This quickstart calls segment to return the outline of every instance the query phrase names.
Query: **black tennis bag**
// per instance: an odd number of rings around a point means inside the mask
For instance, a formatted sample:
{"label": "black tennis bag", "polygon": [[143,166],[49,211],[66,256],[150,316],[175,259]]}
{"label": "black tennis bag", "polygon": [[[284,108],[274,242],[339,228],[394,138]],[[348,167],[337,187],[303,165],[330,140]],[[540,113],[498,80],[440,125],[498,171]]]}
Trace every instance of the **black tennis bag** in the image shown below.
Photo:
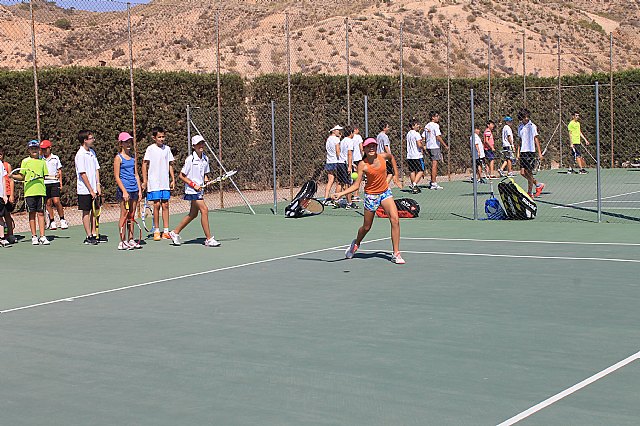
{"label": "black tennis bag", "polygon": [[[395,204],[398,211],[398,216],[401,218],[415,218],[419,216],[420,206],[416,200],[408,198],[402,198],[400,199],[394,199]],[[386,218],[388,217],[385,212],[383,207],[381,205],[376,211],[376,215],[379,217]]]}
{"label": "black tennis bag", "polygon": [[535,219],[537,212],[537,206],[529,194],[523,189],[511,178],[504,178],[498,185],[498,190],[500,194],[508,219],[515,220],[522,220]]}
{"label": "black tennis bag", "polygon": [[302,186],[300,190],[288,206],[285,207],[285,217],[290,218],[297,218],[302,217],[304,213],[304,209],[300,205],[301,200],[309,199],[314,197],[317,190],[317,185],[315,181],[309,180]]}

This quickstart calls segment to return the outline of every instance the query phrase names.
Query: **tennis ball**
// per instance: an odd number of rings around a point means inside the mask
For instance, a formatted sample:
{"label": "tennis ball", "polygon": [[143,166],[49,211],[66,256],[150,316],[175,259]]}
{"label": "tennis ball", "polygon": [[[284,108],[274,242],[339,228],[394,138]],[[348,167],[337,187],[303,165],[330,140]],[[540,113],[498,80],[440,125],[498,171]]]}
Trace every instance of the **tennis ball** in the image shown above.
{"label": "tennis ball", "polygon": [[358,177],[358,173],[356,172],[352,172],[351,174],[351,178],[354,180],[356,180]]}

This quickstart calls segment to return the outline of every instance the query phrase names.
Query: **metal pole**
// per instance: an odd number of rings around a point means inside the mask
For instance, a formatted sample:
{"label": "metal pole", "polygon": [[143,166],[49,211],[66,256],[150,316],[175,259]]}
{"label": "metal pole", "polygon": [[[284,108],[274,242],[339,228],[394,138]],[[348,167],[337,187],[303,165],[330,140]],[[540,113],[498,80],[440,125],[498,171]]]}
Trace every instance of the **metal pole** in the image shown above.
{"label": "metal pole", "polygon": [[471,89],[471,95],[470,93],[471,103],[470,107],[471,115],[471,134],[470,143],[472,155],[472,169],[473,188],[474,210],[474,220],[478,220],[478,202],[477,198],[478,192],[478,186],[476,158],[475,151],[476,153],[475,140],[475,128],[474,105],[474,89]]}
{"label": "metal pole", "polygon": [[349,27],[348,16],[345,20],[345,29],[346,51],[346,79],[347,101],[347,124],[350,125],[351,123],[351,118],[350,95],[350,54],[349,31]]}
{"label": "metal pole", "polygon": [[369,127],[368,106],[368,97],[366,94],[364,97],[364,118],[365,134],[365,138],[369,138]]}
{"label": "metal pole", "polygon": [[526,75],[526,42],[525,33],[523,30],[522,38],[522,42],[523,62],[523,105],[525,109],[527,106],[527,96]]}
{"label": "metal pole", "polygon": [[[561,39],[558,35],[557,55],[558,73],[558,115],[559,125],[562,126],[562,104],[561,81]],[[562,169],[563,166],[563,158],[562,135],[562,130],[557,134],[559,134],[559,164]]]}
{"label": "metal pole", "polygon": [[488,44],[487,42],[488,48],[488,120],[491,120],[491,34],[489,30],[488,35]]}
{"label": "metal pole", "polygon": [[188,152],[190,156],[192,154],[191,135],[191,117],[190,106],[188,103],[186,107],[187,125],[187,136]]}
{"label": "metal pole", "polygon": [[[216,10],[215,28],[216,42],[216,68],[217,90],[217,105],[218,127],[218,156],[220,164],[222,163],[222,125],[221,102],[221,92],[220,69],[220,41],[219,20],[220,10]],[[224,192],[222,189],[222,180],[219,187],[220,189],[219,193],[220,195],[220,208],[224,209]],[[220,175],[222,177],[223,171],[221,166]]]}
{"label": "metal pole", "polygon": [[601,222],[602,214],[602,201],[601,186],[600,147],[600,131],[599,102],[599,84],[596,80],[595,85],[595,99],[596,121],[596,145],[597,179],[597,219],[599,224]]}
{"label": "metal pole", "polygon": [[400,130],[399,128],[400,136],[400,162],[399,169],[400,179],[404,178],[403,177],[404,151],[403,124],[404,124],[404,99],[403,64],[403,52],[404,30],[404,20],[400,26],[400,60],[399,64],[400,72]]}
{"label": "metal pole", "polygon": [[447,137],[447,144],[449,149],[447,151],[447,167],[448,181],[451,181],[451,144],[450,140],[451,128],[451,105],[450,92],[451,86],[450,63],[450,24],[447,27],[447,41],[446,58],[447,62],[446,66],[447,70]]}
{"label": "metal pole", "polygon": [[37,133],[38,140],[41,140],[41,125],[40,120],[39,97],[38,81],[37,62],[37,54],[35,32],[35,23],[33,9],[33,0],[30,0],[29,5],[30,10],[31,30],[32,61],[33,69],[34,88],[35,104],[36,121]]}
{"label": "metal pole", "polygon": [[271,119],[272,153],[272,161],[273,183],[273,201],[274,203],[272,212],[277,215],[277,188],[276,155],[276,147],[275,124],[275,101],[271,100]]}
{"label": "metal pole", "polygon": [[293,186],[292,149],[292,113],[291,90],[292,92],[291,83],[291,64],[290,41],[289,19],[289,15],[287,11],[286,16],[285,28],[286,36],[287,62],[287,80],[288,102],[288,128],[289,150],[289,177],[290,199],[293,199],[294,195]]}
{"label": "metal pole", "polygon": [[127,18],[128,36],[130,83],[130,91],[131,103],[132,119],[133,145],[135,161],[134,164],[137,176],[138,158],[138,153],[137,130],[136,109],[135,92],[133,60],[133,46],[132,37],[131,14],[130,9],[132,3],[127,3]]}
{"label": "metal pole", "polygon": [[614,93],[613,70],[613,35],[614,34],[610,33],[610,74],[610,132],[611,154],[611,168],[614,168],[615,164],[614,159]]}

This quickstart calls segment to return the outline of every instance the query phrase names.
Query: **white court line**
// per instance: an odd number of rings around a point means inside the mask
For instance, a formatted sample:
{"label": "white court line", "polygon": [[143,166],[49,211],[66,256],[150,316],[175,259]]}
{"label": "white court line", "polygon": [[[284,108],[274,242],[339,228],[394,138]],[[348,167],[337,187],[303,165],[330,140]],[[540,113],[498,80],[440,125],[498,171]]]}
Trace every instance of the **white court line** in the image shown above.
{"label": "white court line", "polygon": [[[572,206],[574,206],[591,202],[597,202],[597,197],[596,199],[592,199],[573,203],[566,204],[561,206],[556,206],[552,207],[553,209],[564,208],[569,208]],[[634,191],[626,193],[620,194],[600,198],[603,200],[605,200],[609,199],[633,194],[640,193],[640,191]]]}
{"label": "white court line", "polygon": [[619,369],[627,365],[636,360],[640,359],[640,351],[603,370],[557,394],[541,402],[517,415],[510,418],[499,424],[498,426],[510,426],[520,421],[566,397]]}
{"label": "white court line", "polygon": [[[433,255],[456,256],[483,257],[519,258],[531,259],[562,260],[577,260],[602,261],[628,263],[640,263],[640,260],[634,259],[604,258],[590,257],[575,257],[553,256],[520,255],[497,254],[487,253],[470,253],[464,252],[460,253],[454,252],[424,251],[413,251],[401,250],[401,254],[428,254]],[[384,250],[365,250],[361,249],[357,252],[370,253],[376,253]]]}
{"label": "white court line", "polygon": [[[321,249],[256,261],[199,272],[161,279],[143,283],[116,288],[63,298],[45,302],[4,310],[0,310],[0,314],[5,314],[63,302],[72,302],[79,299],[117,292],[172,281],[230,270],[237,269],[244,267],[272,262],[327,251],[338,250],[342,250],[348,245],[342,245]],[[391,239],[388,237],[365,241],[363,244],[382,241]]]}
{"label": "white court line", "polygon": [[578,245],[596,245],[619,246],[640,246],[640,243],[607,242],[586,242],[564,241],[555,241],[533,240],[518,240],[496,239],[482,239],[460,238],[449,238],[427,237],[402,237],[401,240],[423,240],[446,241],[487,242],[510,243],[544,244],[555,244]]}

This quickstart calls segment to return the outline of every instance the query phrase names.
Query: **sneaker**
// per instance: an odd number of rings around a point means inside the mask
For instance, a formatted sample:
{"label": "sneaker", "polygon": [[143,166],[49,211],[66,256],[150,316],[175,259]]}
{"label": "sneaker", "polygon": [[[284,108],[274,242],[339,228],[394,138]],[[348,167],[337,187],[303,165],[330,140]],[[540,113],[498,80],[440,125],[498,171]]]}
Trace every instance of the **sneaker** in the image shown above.
{"label": "sneaker", "polygon": [[0,239],[0,247],[8,247],[10,245],[9,241],[8,241],[4,239]]}
{"label": "sneaker", "polygon": [[359,246],[356,244],[356,240],[354,239],[347,250],[345,252],[345,258],[349,259],[353,258],[354,255],[358,249]]}
{"label": "sneaker", "polygon": [[577,172],[571,168],[569,168],[566,173],[569,174],[573,174]]}
{"label": "sneaker", "polygon": [[64,230],[69,228],[68,222],[64,219],[60,219],[60,228]]}
{"label": "sneaker", "polygon": [[99,243],[107,243],[108,241],[108,236],[100,234],[96,236],[94,236],[95,240]]}
{"label": "sneaker", "polygon": [[483,184],[487,184],[488,182],[484,177],[482,178],[480,178],[479,183]]}
{"label": "sneaker", "polygon": [[352,199],[353,202],[358,202],[362,201],[360,197],[358,196],[353,196]]}
{"label": "sneaker", "polygon": [[40,245],[50,245],[50,241],[45,237],[47,236],[43,236],[39,238],[38,241]]}
{"label": "sneaker", "polygon": [[507,173],[502,170],[499,170],[499,174],[502,178],[503,177],[507,176]]}
{"label": "sneaker", "polygon": [[345,210],[349,210],[353,208],[352,207],[351,204],[347,203],[346,205],[345,203]]}
{"label": "sneaker", "polygon": [[510,172],[506,175],[509,177],[515,177],[515,173],[511,172]]}
{"label": "sneaker", "polygon": [[578,172],[578,174],[587,174],[588,172],[588,171],[584,169],[580,169]]}
{"label": "sneaker", "polygon": [[353,209],[357,209],[359,208],[358,205],[353,202],[350,205],[351,208]]}
{"label": "sneaker", "polygon": [[214,239],[216,238],[212,237],[211,238],[205,241],[204,244],[207,247],[217,247],[221,246],[221,243]]}
{"label": "sneaker", "polygon": [[545,187],[545,185],[544,183],[540,183],[536,185],[535,194],[536,197],[538,197],[540,196],[542,192]]}
{"label": "sneaker", "polygon": [[6,236],[6,240],[10,243],[8,244],[13,244],[17,243],[17,237],[14,235],[8,235],[10,236]]}
{"label": "sneaker", "polygon": [[119,250],[129,250],[132,248],[128,243],[124,241],[120,241],[117,248]]}
{"label": "sneaker", "polygon": [[416,194],[421,193],[421,189],[417,186],[413,186],[411,189],[411,193],[414,194]]}
{"label": "sneaker", "polygon": [[87,236],[84,241],[83,243],[86,245],[97,245],[98,243],[97,238],[96,240],[95,236]]}
{"label": "sneaker", "polygon": [[169,234],[173,243],[173,244],[178,246],[182,244],[180,235],[174,232],[175,231],[170,231],[170,233]]}
{"label": "sneaker", "polygon": [[160,231],[154,231],[153,238],[154,241],[160,241],[162,238]]}
{"label": "sneaker", "polygon": [[171,236],[170,236],[169,232],[163,232],[162,235],[162,239],[164,239],[171,240]]}
{"label": "sneaker", "polygon": [[401,256],[400,252],[396,252],[392,257],[392,261],[397,264],[404,264],[406,263],[404,259]]}
{"label": "sneaker", "polygon": [[429,188],[429,189],[434,190],[440,190],[445,189],[439,185],[435,182],[432,182]]}
{"label": "sneaker", "polygon": [[133,249],[141,249],[142,247],[138,242],[133,239],[132,239],[128,241],[128,245]]}
{"label": "sneaker", "polygon": [[34,245],[35,246],[40,244],[39,241],[38,237],[36,236],[32,236],[32,245]]}
{"label": "sneaker", "polygon": [[57,225],[55,221],[51,221],[50,220],[48,229],[53,230],[57,230]]}

